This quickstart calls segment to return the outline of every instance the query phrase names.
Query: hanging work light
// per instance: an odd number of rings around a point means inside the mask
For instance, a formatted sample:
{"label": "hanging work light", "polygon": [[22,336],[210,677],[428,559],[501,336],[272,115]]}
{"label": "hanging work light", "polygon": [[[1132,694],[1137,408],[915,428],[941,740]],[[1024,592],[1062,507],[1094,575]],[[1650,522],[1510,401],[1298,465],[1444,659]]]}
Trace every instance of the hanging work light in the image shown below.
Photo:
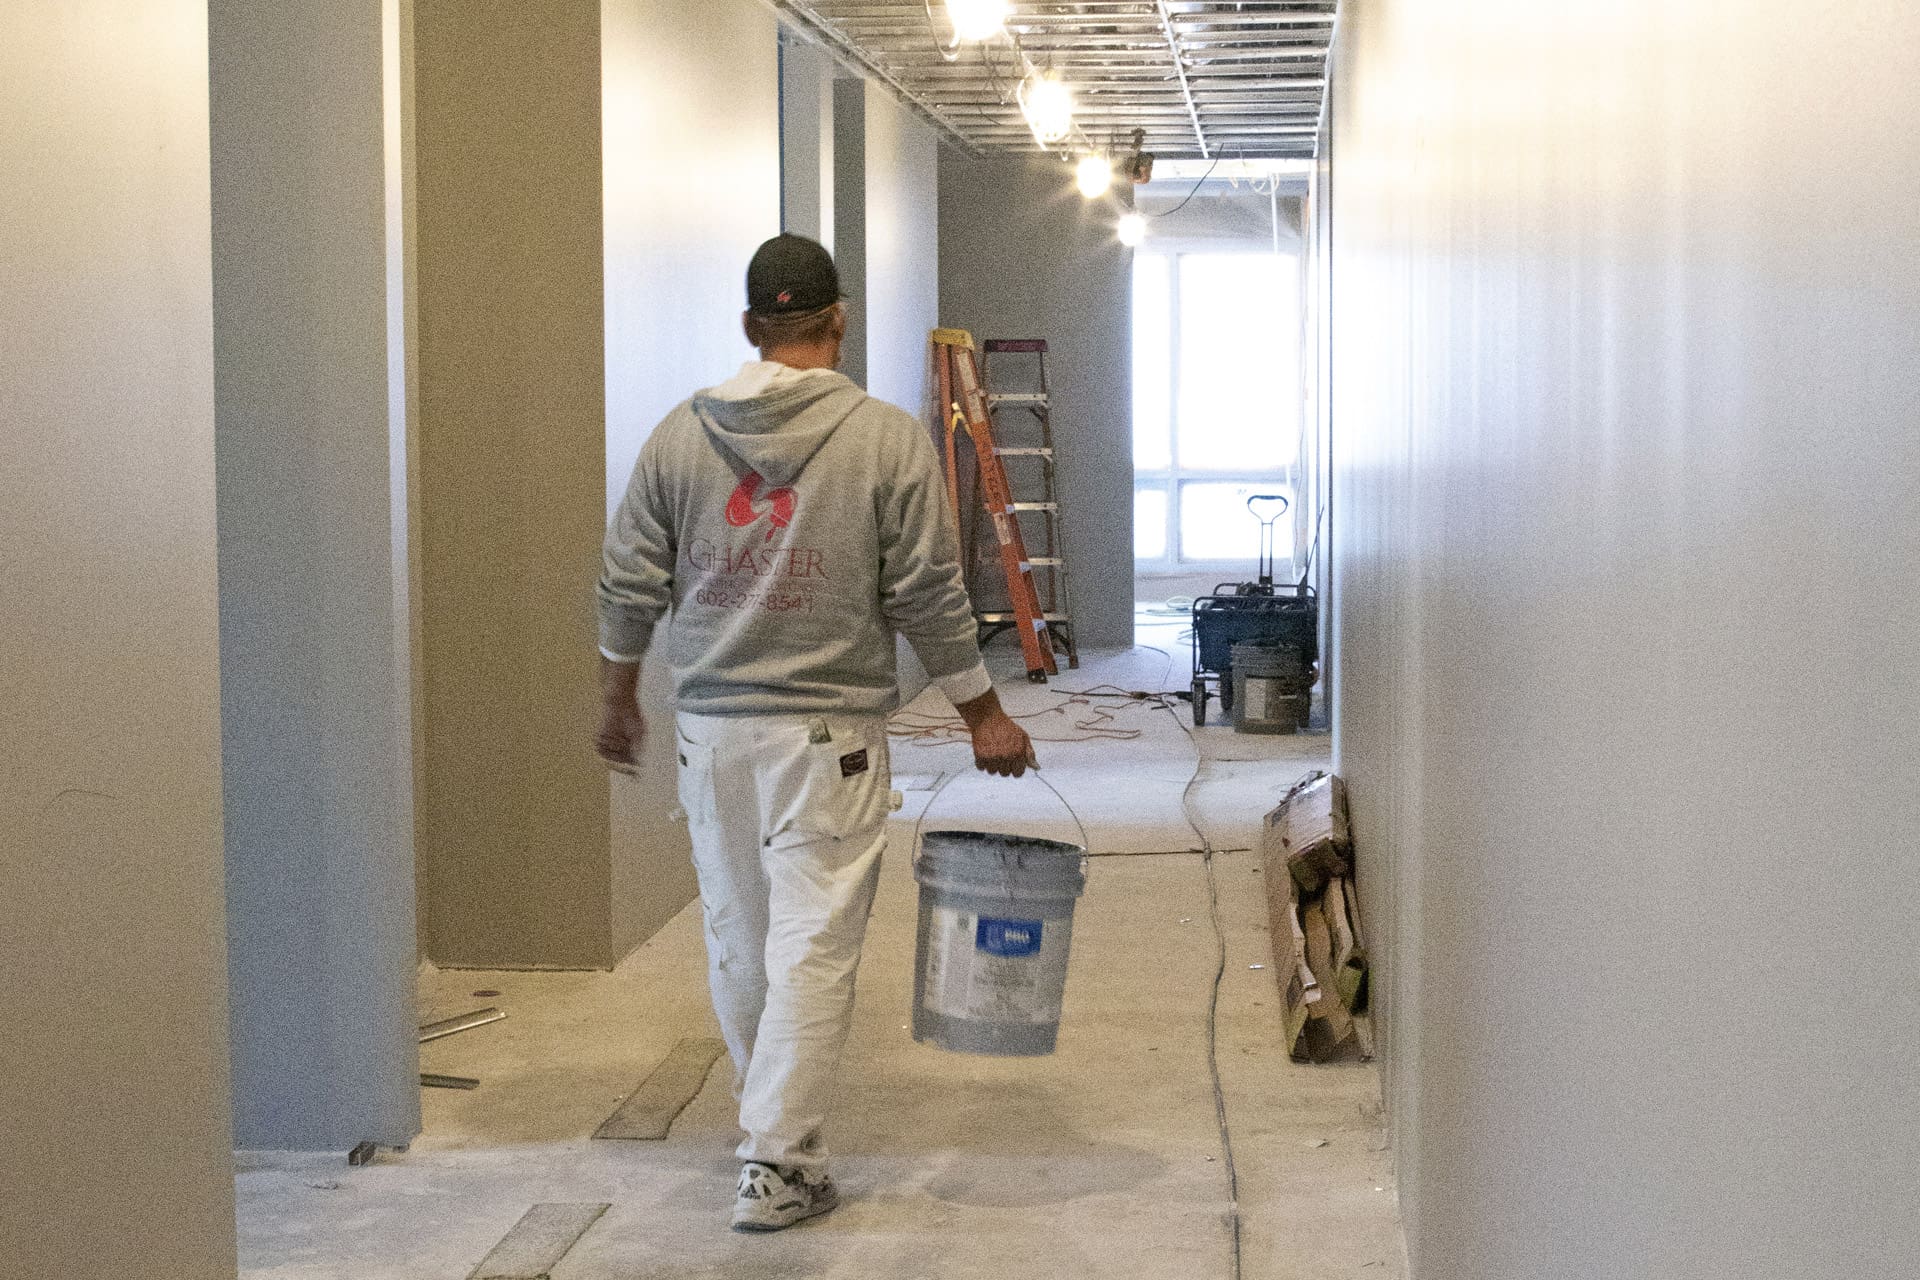
{"label": "hanging work light", "polygon": [[1145,217],[1137,212],[1129,212],[1120,218],[1116,228],[1117,236],[1121,244],[1129,248],[1138,247],[1145,240],[1147,227]]}
{"label": "hanging work light", "polygon": [[946,0],[946,9],[956,39],[962,41],[986,41],[1003,31],[1009,7],[1006,0]]}
{"label": "hanging work light", "polygon": [[1036,139],[1043,147],[1063,140],[1072,128],[1073,118],[1072,92],[1053,70],[1043,73],[1036,70],[1021,82],[1017,94],[1019,105]]}
{"label": "hanging work light", "polygon": [[1078,162],[1075,172],[1077,189],[1084,198],[1093,199],[1105,194],[1111,186],[1113,177],[1112,164],[1108,158],[1099,154],[1089,154]]}

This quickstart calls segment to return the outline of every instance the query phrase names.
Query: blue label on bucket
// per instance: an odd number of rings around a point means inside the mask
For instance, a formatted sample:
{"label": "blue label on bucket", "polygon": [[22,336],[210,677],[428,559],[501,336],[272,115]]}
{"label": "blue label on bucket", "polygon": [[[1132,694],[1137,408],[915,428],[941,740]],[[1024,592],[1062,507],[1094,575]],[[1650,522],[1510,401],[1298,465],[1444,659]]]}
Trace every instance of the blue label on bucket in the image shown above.
{"label": "blue label on bucket", "polygon": [[1004,957],[1019,957],[1037,954],[1042,948],[1042,921],[995,919],[982,917],[978,922],[976,936],[976,949],[989,954]]}

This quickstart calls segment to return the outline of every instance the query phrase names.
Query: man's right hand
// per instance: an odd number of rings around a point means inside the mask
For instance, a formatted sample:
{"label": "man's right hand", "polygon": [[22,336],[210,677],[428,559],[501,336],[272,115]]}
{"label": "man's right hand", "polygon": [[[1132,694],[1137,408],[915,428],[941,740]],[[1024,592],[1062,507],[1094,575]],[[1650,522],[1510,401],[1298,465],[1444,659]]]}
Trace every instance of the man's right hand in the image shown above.
{"label": "man's right hand", "polygon": [[1030,768],[1039,768],[1029,736],[1003,710],[994,691],[990,691],[956,707],[969,730],[974,750],[976,768],[994,775],[1020,777]]}

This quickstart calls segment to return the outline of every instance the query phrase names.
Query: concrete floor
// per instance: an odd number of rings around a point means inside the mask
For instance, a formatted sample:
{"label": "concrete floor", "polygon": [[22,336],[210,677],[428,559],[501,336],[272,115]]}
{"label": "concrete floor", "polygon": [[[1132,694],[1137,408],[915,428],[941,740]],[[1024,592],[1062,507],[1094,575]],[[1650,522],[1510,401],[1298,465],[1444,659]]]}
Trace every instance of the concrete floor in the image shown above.
{"label": "concrete floor", "polygon": [[[846,1204],[830,1217],[772,1237],[727,1232],[737,1136],[724,1061],[663,1143],[593,1141],[588,1135],[683,1036],[716,1035],[706,1001],[699,920],[691,907],[611,974],[424,972],[422,1021],[497,1003],[510,1020],[423,1046],[422,1070],[481,1077],[478,1092],[426,1091],[425,1133],[410,1150],[349,1171],[340,1156],[246,1156],[239,1179],[243,1274],[261,1280],[462,1280],[535,1202],[610,1202],[612,1207],[551,1272],[553,1280],[989,1277],[1230,1278],[1228,1184],[1207,1061],[1206,1018],[1220,948],[1209,914],[1208,868],[1178,803],[1200,755],[1205,765],[1186,799],[1216,849],[1251,846],[1260,815],[1302,771],[1325,764],[1325,737],[1255,738],[1210,725],[1189,738],[1173,715],[1142,704],[1115,708],[1110,726],[1142,730],[1133,740],[1040,745],[1056,794],[1027,782],[979,786],[964,774],[965,747],[905,744],[896,749],[895,776],[954,777],[936,798],[921,790],[899,816],[870,935],[845,1073],[845,1102],[830,1134]],[[1238,1173],[1245,1277],[1404,1277],[1403,1253],[1371,1066],[1297,1066],[1280,1046],[1260,872],[1250,851],[1214,856],[1227,960],[1219,1007],[1218,1056]],[[927,826],[1086,827],[1097,859],[1079,909],[1060,1052],[1044,1060],[993,1060],[916,1046],[907,1033],[916,896],[907,854],[922,809]],[[1068,687],[1184,688],[1184,662],[1147,649],[1086,659],[1049,689],[1003,684],[1010,706],[1040,714],[1041,736],[1069,736],[1083,709],[1052,713]],[[1169,853],[1140,852],[1141,831],[1166,833]]]}

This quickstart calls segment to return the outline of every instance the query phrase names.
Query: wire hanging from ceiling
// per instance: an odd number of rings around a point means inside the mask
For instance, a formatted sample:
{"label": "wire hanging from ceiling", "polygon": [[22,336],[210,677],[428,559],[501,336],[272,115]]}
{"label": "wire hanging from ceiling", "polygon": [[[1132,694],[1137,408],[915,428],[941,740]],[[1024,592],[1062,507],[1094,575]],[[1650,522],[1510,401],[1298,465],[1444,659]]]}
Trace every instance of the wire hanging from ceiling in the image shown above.
{"label": "wire hanging from ceiling", "polygon": [[1219,151],[1205,172],[1179,204],[1170,209],[1145,215],[1156,218],[1166,217],[1181,210],[1191,201],[1217,168],[1223,159],[1227,158],[1226,150]]}

